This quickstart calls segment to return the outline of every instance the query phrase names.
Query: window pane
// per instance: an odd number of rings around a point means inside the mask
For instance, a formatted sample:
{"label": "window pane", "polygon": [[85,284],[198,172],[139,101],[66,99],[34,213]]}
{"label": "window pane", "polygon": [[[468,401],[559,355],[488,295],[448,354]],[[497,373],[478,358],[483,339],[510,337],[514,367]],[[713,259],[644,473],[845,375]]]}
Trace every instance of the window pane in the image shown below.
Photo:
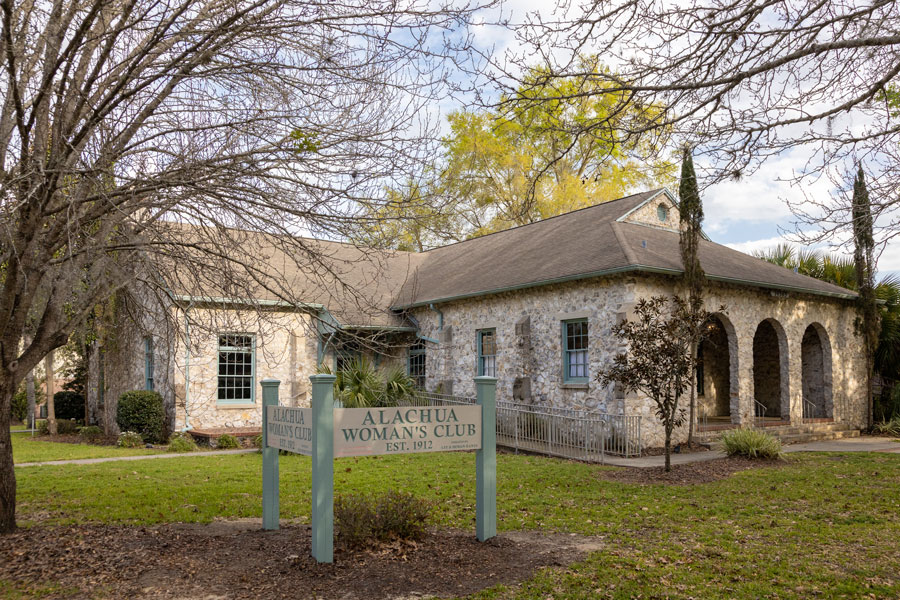
{"label": "window pane", "polygon": [[218,336],[219,345],[218,362],[218,389],[217,396],[219,400],[228,400],[249,402],[253,401],[253,336],[225,334]]}
{"label": "window pane", "polygon": [[495,330],[483,330],[478,332],[479,350],[478,363],[478,375],[483,376],[496,377],[496,367],[497,339]]}
{"label": "window pane", "polygon": [[588,321],[565,322],[564,347],[566,365],[565,374],[566,379],[586,379],[588,375]]}

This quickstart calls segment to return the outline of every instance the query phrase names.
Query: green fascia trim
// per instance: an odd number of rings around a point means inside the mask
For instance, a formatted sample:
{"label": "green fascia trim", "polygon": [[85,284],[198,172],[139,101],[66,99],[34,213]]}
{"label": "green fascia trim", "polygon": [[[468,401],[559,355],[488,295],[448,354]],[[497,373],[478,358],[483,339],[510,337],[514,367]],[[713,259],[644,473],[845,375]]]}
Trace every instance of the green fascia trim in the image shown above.
{"label": "green fascia trim", "polygon": [[[393,310],[404,310],[427,307],[434,303],[443,303],[512,291],[516,291],[536,287],[593,278],[634,272],[669,275],[683,275],[682,270],[639,265],[630,265],[625,267],[621,267],[532,282],[511,286],[440,298],[430,299],[426,301],[392,307]],[[798,287],[719,276],[707,275],[709,280],[761,288],[776,289],[848,300],[855,300],[857,295],[850,293],[827,292]]]}

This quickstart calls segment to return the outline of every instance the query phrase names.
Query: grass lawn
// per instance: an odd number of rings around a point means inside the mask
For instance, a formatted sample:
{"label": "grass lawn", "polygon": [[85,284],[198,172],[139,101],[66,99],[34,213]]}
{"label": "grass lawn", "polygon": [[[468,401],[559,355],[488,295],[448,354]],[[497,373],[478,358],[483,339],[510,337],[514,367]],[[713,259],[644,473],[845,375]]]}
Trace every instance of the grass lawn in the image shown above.
{"label": "grass lawn", "polygon": [[14,463],[37,462],[78,459],[99,458],[148,454],[158,454],[165,451],[140,448],[134,449],[119,448],[114,446],[104,446],[38,441],[33,440],[29,434],[18,433],[12,435],[13,455]]}
{"label": "grass lawn", "polygon": [[[479,593],[475,598],[779,598],[900,597],[900,456],[883,454],[792,455],[788,467],[745,471],[717,482],[687,486],[635,485],[609,482],[597,477],[600,467],[544,458],[501,454],[498,458],[498,522],[501,530],[533,529],[601,536],[606,548],[565,569],[543,571],[517,589],[496,588]],[[17,469],[19,523],[29,525],[89,522],[144,524],[261,516],[261,455],[245,454],[78,466],[58,466]],[[335,464],[335,491],[405,489],[433,501],[436,523],[474,530],[474,455],[444,453],[399,456],[338,459]],[[310,460],[302,456],[281,456],[281,518],[310,519]]]}

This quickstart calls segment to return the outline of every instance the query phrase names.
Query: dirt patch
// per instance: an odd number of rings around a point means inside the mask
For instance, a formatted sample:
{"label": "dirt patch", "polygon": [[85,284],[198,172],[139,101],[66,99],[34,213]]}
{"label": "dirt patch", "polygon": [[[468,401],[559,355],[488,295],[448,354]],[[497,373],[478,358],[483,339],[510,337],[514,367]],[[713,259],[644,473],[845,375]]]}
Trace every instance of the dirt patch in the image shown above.
{"label": "dirt patch", "polygon": [[288,526],[274,532],[262,532],[259,520],[218,522],[209,525],[173,524],[154,527],[105,526],[36,527],[0,537],[0,577],[26,588],[41,580],[80,590],[74,597],[110,596],[147,599],[290,598],[388,599],[455,596],[469,594],[497,584],[513,585],[529,578],[539,568],[567,565],[602,547],[599,539],[563,534],[507,533],[480,544],[471,532],[441,529],[431,531],[423,543],[386,545],[376,551],[352,552],[337,547],[333,565],[319,565],[310,556],[310,530],[308,526]]}
{"label": "dirt patch", "polygon": [[751,459],[743,457],[728,457],[720,459],[673,465],[671,472],[665,472],[663,467],[639,468],[625,468],[612,471],[606,470],[598,472],[598,476],[606,480],[625,483],[644,484],[653,484],[686,485],[711,482],[726,478],[737,472],[750,469],[769,468],[780,468],[790,463],[786,460],[773,460]]}

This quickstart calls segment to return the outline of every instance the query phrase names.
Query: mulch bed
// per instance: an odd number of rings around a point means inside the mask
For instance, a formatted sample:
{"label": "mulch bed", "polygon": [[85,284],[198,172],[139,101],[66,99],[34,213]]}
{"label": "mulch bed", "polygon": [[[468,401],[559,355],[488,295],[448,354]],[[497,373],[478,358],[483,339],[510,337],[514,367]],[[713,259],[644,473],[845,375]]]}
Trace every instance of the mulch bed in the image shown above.
{"label": "mulch bed", "polygon": [[737,472],[750,469],[769,468],[778,468],[791,464],[786,460],[774,460],[752,459],[741,457],[729,457],[725,458],[677,465],[672,465],[672,470],[667,473],[663,467],[639,468],[628,468],[598,471],[598,476],[606,480],[624,483],[641,484],[654,484],[687,485],[711,482],[726,478]]}
{"label": "mulch bed", "polygon": [[435,529],[421,543],[398,543],[367,551],[335,550],[335,564],[319,565],[310,556],[310,527],[295,524],[273,532],[262,532],[259,520],[216,522],[208,525],[172,524],[151,527],[111,526],[32,527],[0,538],[0,577],[25,588],[49,582],[80,590],[74,597],[106,596],[120,598],[163,599],[302,598],[391,599],[466,595],[497,584],[514,585],[531,577],[541,567],[565,566],[602,547],[598,539],[564,534],[506,533],[480,544],[470,531]]}
{"label": "mulch bed", "polygon": [[[707,452],[710,450],[708,446],[699,444],[695,442],[690,445],[686,444],[681,444],[673,446],[673,455],[678,454],[685,454],[701,452]],[[665,447],[657,447],[655,448],[646,448],[642,450],[641,455],[644,456],[656,456],[665,454]]]}

